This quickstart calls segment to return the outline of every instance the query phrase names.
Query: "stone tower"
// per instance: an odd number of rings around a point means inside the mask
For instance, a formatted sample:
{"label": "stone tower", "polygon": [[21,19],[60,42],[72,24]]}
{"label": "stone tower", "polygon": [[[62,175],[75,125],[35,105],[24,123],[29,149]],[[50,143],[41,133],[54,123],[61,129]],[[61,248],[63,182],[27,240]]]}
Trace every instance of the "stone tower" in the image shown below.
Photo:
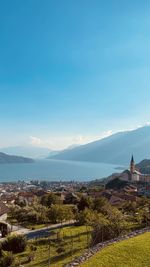
{"label": "stone tower", "polygon": [[133,156],[133,154],[131,159],[130,166],[130,171],[132,175],[135,171],[135,164]]}

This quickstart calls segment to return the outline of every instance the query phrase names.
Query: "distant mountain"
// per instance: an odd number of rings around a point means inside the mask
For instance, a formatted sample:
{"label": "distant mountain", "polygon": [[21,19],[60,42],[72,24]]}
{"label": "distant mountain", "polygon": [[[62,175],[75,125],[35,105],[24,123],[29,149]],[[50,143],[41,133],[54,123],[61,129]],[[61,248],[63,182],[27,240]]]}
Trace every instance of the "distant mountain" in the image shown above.
{"label": "distant mountain", "polygon": [[57,151],[50,151],[47,157],[46,158],[46,159],[50,159],[55,156],[59,154],[61,152],[59,151],[55,150]]}
{"label": "distant mountain", "polygon": [[150,174],[150,159],[145,159],[143,160],[139,163],[136,165],[136,167],[141,173],[146,174]]}
{"label": "distant mountain", "polygon": [[0,148],[0,151],[7,154],[12,155],[27,157],[32,158],[45,158],[49,156],[49,155],[53,155],[52,151],[50,149],[41,147],[27,146],[15,146],[17,147],[12,147]]}
{"label": "distant mountain", "polygon": [[74,148],[78,147],[80,145],[76,144],[73,144],[75,145],[72,145],[67,148],[60,151],[59,150],[53,151],[50,152],[47,158],[48,159],[50,159],[55,156],[58,155],[63,152],[63,153],[71,150]]}
{"label": "distant mountain", "polygon": [[73,144],[71,145],[65,149],[63,150],[68,150],[73,149],[80,146],[79,144]]}
{"label": "distant mountain", "polygon": [[134,155],[136,162],[140,161],[144,158],[150,158],[150,126],[145,126],[135,130],[117,133],[110,136],[94,142],[71,149],[60,152],[58,155],[52,156],[52,158],[66,160],[84,161],[110,163],[120,165],[128,165],[132,154]]}
{"label": "distant mountain", "polygon": [[0,164],[9,163],[34,163],[34,160],[29,158],[22,157],[9,155],[4,153],[0,152]]}

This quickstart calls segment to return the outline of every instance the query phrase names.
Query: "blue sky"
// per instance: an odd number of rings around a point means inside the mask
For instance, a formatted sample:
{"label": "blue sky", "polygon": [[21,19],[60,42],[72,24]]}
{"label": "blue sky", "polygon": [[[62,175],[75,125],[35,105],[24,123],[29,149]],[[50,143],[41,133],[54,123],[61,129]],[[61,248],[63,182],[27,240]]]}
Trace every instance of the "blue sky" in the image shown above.
{"label": "blue sky", "polygon": [[117,0],[35,0],[7,0],[0,2],[0,130],[0,146],[21,145],[30,143],[34,145],[48,146],[54,149],[62,148],[73,143],[85,143],[121,129],[130,129],[149,121],[150,107],[150,8],[150,1],[132,0],[121,1]]}

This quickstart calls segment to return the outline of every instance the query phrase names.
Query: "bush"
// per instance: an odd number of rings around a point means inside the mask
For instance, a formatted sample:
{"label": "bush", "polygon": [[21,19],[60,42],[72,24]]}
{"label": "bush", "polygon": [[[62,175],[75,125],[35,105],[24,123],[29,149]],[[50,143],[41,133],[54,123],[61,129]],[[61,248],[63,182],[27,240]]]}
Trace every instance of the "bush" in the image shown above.
{"label": "bush", "polygon": [[11,266],[14,261],[14,258],[11,252],[6,252],[8,253],[4,252],[3,251],[3,255],[0,259],[0,266],[3,267],[7,267]]}
{"label": "bush", "polygon": [[30,252],[27,257],[27,261],[28,263],[32,261],[32,259],[33,261],[35,256],[33,252]]}
{"label": "bush", "polygon": [[65,252],[65,248],[63,247],[58,247],[56,251],[57,251],[58,254],[64,253]]}
{"label": "bush", "polygon": [[0,243],[0,258],[1,258],[3,254],[2,247],[2,243]]}
{"label": "bush", "polygon": [[16,253],[23,252],[25,250],[27,243],[27,241],[25,237],[21,235],[10,235],[2,244],[2,249],[8,251],[13,251],[11,252]]}
{"label": "bush", "polygon": [[31,252],[32,251],[36,251],[37,249],[37,247],[35,245],[31,244],[30,247]]}
{"label": "bush", "polygon": [[0,222],[0,225],[2,237],[5,237],[8,233],[9,229],[8,228],[7,223],[3,222]]}

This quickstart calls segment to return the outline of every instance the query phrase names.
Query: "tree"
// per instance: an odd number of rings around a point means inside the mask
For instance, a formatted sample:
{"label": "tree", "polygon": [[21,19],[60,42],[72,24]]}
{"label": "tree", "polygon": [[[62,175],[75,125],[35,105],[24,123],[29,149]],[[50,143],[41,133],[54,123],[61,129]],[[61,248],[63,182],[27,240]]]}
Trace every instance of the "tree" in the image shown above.
{"label": "tree", "polygon": [[70,220],[74,218],[74,215],[72,211],[72,206],[69,207],[69,205],[62,205],[54,204],[56,205],[52,205],[50,209],[49,208],[48,213],[47,215],[49,219],[52,223],[60,223],[58,222],[62,223],[64,221]]}
{"label": "tree", "polygon": [[146,226],[150,226],[150,212],[148,208],[142,208],[144,209],[140,209],[137,215],[137,219],[140,224],[145,224]]}
{"label": "tree", "polygon": [[110,227],[112,239],[114,237],[116,237],[120,235],[125,231],[126,231],[128,227],[128,223],[126,221],[124,217],[124,214],[119,210],[115,207],[110,207],[112,208],[107,211],[109,222],[110,220]]}
{"label": "tree", "polygon": [[59,204],[60,202],[60,197],[53,193],[50,193],[50,194],[42,196],[41,199],[40,203],[44,206],[49,207],[50,208],[52,204]]}
{"label": "tree", "polygon": [[92,246],[96,244],[104,241],[110,239],[110,233],[109,235],[110,227],[110,223],[108,219],[102,214],[98,214],[98,216],[93,225],[92,240],[92,244],[91,244]]}
{"label": "tree", "polygon": [[85,209],[86,208],[92,208],[93,202],[92,198],[88,197],[82,196],[77,206],[78,206],[79,211],[81,211]]}
{"label": "tree", "polygon": [[94,228],[92,235],[92,243],[93,245],[97,243],[102,242],[106,240],[110,240],[111,239],[119,236],[124,233],[128,228],[128,224],[125,220],[124,216],[121,211],[120,212],[117,208],[111,207],[112,208],[107,210],[107,215],[104,215],[99,213],[96,220],[95,219],[95,224],[93,224],[93,230]]}
{"label": "tree", "polygon": [[84,210],[79,212],[77,216],[78,225],[93,225],[96,219],[98,214],[97,213],[97,212],[90,210],[92,209],[85,208]]}
{"label": "tree", "polygon": [[18,206],[11,208],[11,217],[16,219],[19,223],[32,223],[34,222],[35,224],[39,223],[43,223],[47,222],[47,212],[48,208],[39,204],[38,203],[34,203],[33,206],[27,206],[22,208]]}
{"label": "tree", "polygon": [[129,213],[134,214],[135,214],[135,213],[137,210],[137,203],[135,202],[129,201],[125,201],[122,206],[123,210]]}
{"label": "tree", "polygon": [[97,211],[98,212],[103,212],[104,209],[103,208],[108,202],[106,198],[102,197],[98,198],[97,198],[93,200],[93,209]]}
{"label": "tree", "polygon": [[126,181],[124,181],[120,179],[119,178],[118,176],[117,178],[115,178],[109,181],[108,182],[105,187],[107,189],[114,189],[118,190],[123,189],[126,185],[127,187],[128,182]]}
{"label": "tree", "polygon": [[37,223],[46,223],[48,221],[47,214],[48,208],[42,205],[38,204],[33,206],[34,209],[37,213]]}

